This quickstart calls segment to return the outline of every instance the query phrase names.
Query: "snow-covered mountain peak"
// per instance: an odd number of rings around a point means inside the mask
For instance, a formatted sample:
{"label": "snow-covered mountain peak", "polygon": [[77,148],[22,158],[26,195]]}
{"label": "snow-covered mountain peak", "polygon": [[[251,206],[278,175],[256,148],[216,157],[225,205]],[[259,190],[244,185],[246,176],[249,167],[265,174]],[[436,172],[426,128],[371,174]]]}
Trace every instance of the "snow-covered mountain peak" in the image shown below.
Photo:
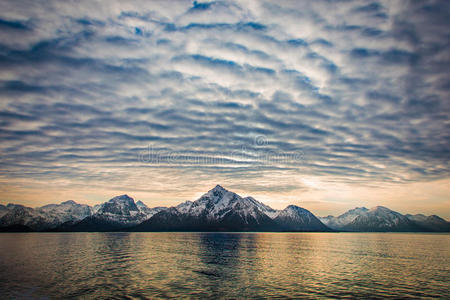
{"label": "snow-covered mountain peak", "polygon": [[341,221],[344,221],[344,223],[354,221],[352,220],[361,215],[364,215],[369,212],[369,211],[370,210],[365,207],[356,207],[356,208],[348,210],[348,211],[341,215],[336,218],[341,219]]}
{"label": "snow-covered mountain peak", "polygon": [[288,211],[290,211],[300,213],[310,213],[309,211],[305,209],[295,205],[291,205],[287,206],[285,210]]}
{"label": "snow-covered mountain peak", "polygon": [[336,217],[330,215],[326,217],[319,218],[322,222],[331,228],[335,229],[339,229],[354,221],[358,217],[366,215],[369,211],[370,210],[365,207],[356,207],[356,208],[348,210],[348,211]]}
{"label": "snow-covered mountain peak", "polygon": [[190,212],[196,215],[203,213],[209,214],[211,217],[217,215],[217,214],[221,215],[227,210],[234,206],[232,205],[243,198],[235,193],[229,191],[225,189],[219,185],[209,191],[197,200],[193,202],[190,206]]}
{"label": "snow-covered mountain peak", "polygon": [[280,211],[275,219],[275,221],[282,225],[285,228],[289,228],[292,230],[318,230],[320,231],[325,230],[325,231],[329,230],[323,223],[308,210],[294,205],[288,205],[284,210]]}
{"label": "snow-covered mountain peak", "polygon": [[221,186],[220,185],[216,185],[213,189],[209,190],[207,193],[202,196],[202,198],[206,196],[207,196],[215,200],[215,202],[217,202],[221,200],[226,194],[235,194],[231,192],[230,192]]}
{"label": "snow-covered mountain peak", "polygon": [[222,185],[217,184],[214,188],[209,191],[223,192],[227,192],[229,191],[221,186]]}
{"label": "snow-covered mountain peak", "polygon": [[227,190],[218,184],[217,186],[210,190],[199,198],[199,199],[193,202],[188,201],[181,204],[176,207],[179,212],[193,216],[204,216],[211,220],[212,219],[217,220],[222,218],[231,213],[236,214],[244,218],[248,216],[256,217],[258,215],[264,214],[273,218],[277,212],[269,207],[251,197],[247,197],[243,198],[239,195],[233,192]]}
{"label": "snow-covered mountain peak", "polygon": [[367,214],[372,216],[376,216],[379,218],[383,218],[391,220],[400,219],[408,219],[408,218],[399,213],[388,208],[383,206],[377,206],[370,209]]}
{"label": "snow-covered mountain peak", "polygon": [[133,199],[127,195],[121,195],[115,197],[111,199],[107,202],[103,203],[99,209],[98,208],[97,214],[107,214],[127,216],[134,215],[140,211]]}
{"label": "snow-covered mountain peak", "polygon": [[[210,190],[199,198],[199,199],[191,203],[190,207],[193,209],[201,208],[203,209],[207,208],[211,208],[219,206],[227,206],[231,200],[235,200],[242,197],[238,195],[225,189],[219,185]],[[189,206],[189,202],[186,202],[186,205]]]}
{"label": "snow-covered mountain peak", "polygon": [[282,217],[297,218],[300,216],[308,216],[312,214],[307,210],[303,208],[299,207],[295,205],[289,205],[283,210],[278,213],[278,217]]}

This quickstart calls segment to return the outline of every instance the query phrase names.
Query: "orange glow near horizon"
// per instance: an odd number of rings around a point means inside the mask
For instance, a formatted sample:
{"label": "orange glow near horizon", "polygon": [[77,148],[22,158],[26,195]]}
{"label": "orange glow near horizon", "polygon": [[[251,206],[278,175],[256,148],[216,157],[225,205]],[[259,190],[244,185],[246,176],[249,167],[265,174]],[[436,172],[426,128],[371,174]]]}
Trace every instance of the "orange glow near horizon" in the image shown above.
{"label": "orange glow near horizon", "polygon": [[405,214],[409,213],[413,214],[422,213],[428,215],[435,214],[447,219],[450,219],[450,202],[448,198],[450,191],[450,178],[426,182],[416,182],[397,184],[385,184],[378,186],[363,186],[358,184],[329,182],[319,177],[312,177],[303,181],[304,185],[290,191],[278,191],[269,187],[264,187],[259,191],[257,182],[252,190],[248,190],[233,181],[201,183],[193,179],[190,183],[185,177],[184,184],[179,184],[175,181],[164,188],[163,183],[153,178],[152,186],[146,186],[130,185],[127,189],[127,183],[112,185],[74,183],[64,180],[58,180],[46,184],[44,189],[39,182],[22,180],[10,180],[1,182],[2,204],[15,203],[27,206],[34,207],[71,200],[92,206],[106,201],[119,194],[127,194],[136,200],[140,200],[150,207],[161,206],[174,206],[185,201],[193,201],[218,184],[242,196],[250,196],[276,209],[282,209],[291,203],[312,211],[317,216],[338,215],[355,207],[371,207],[381,205]]}

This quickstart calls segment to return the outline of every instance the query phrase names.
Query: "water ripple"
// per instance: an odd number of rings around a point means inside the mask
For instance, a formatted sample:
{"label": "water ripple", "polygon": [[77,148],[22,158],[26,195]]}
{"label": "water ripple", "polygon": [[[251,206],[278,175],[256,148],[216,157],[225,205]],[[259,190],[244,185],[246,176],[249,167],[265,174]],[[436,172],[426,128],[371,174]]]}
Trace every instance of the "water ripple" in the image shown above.
{"label": "water ripple", "polygon": [[365,234],[303,233],[127,233],[79,233],[25,234],[0,234],[0,295],[4,298],[57,298],[141,299],[156,298],[384,298],[446,298],[450,293],[450,235],[426,234]]}

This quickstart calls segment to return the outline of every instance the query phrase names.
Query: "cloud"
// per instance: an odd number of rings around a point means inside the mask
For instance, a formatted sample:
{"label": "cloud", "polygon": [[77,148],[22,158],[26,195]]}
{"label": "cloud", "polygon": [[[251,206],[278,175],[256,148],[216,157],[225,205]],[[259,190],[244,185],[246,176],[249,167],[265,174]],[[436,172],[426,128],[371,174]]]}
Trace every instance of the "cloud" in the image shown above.
{"label": "cloud", "polygon": [[[450,152],[448,119],[450,103],[448,46],[449,5],[445,2],[409,1],[403,5],[387,1],[287,1],[277,4],[270,2],[214,2],[156,1],[144,6],[137,2],[113,2],[105,6],[95,2],[63,3],[55,1],[26,5],[11,0],[0,3],[0,132],[1,144],[0,173],[5,183],[11,178],[54,180],[63,178],[68,181],[95,184],[124,184],[137,190],[146,190],[145,174],[150,174],[155,187],[167,184],[167,177],[183,179],[185,183],[174,183],[174,189],[195,185],[200,180],[222,182],[238,187],[264,182],[267,190],[293,191],[299,176],[317,176],[329,181],[369,183],[381,186],[386,183],[428,180],[448,177]],[[139,161],[138,155],[150,145],[166,158],[164,163],[152,164]],[[302,152],[302,159],[286,161],[280,158]],[[268,178],[284,178],[285,183],[268,182]]]}
{"label": "cloud", "polygon": [[25,23],[21,21],[10,20],[0,19],[0,28],[3,30],[28,30],[30,29],[28,25]]}

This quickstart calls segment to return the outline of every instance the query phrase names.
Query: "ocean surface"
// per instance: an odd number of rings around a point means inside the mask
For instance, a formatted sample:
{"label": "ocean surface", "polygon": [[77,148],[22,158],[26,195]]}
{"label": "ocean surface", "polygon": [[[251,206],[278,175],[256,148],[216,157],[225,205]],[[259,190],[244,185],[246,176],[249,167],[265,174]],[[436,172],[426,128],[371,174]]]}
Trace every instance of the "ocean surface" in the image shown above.
{"label": "ocean surface", "polygon": [[1,233],[0,238],[0,299],[29,299],[98,298],[102,299],[193,298],[365,298],[405,297],[420,298],[450,298],[450,234],[379,233]]}

